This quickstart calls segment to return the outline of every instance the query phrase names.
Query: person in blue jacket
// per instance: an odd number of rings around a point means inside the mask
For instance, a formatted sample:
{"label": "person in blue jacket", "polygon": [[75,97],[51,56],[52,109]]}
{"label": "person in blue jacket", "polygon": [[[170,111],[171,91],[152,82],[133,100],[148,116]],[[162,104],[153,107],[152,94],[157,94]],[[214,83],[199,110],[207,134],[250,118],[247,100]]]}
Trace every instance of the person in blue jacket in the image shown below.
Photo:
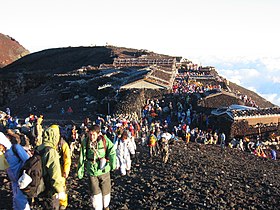
{"label": "person in blue jacket", "polygon": [[[0,133],[0,152],[4,153],[9,166],[6,170],[10,180],[11,180],[12,184],[13,198],[13,209],[16,210],[29,210],[30,208],[27,197],[19,188],[18,181],[19,177],[19,173],[24,164],[27,159],[29,159],[29,156],[22,146],[18,144],[14,144],[14,150],[10,141],[1,131]],[[14,153],[16,152],[17,154]]]}
{"label": "person in blue jacket", "polygon": [[277,154],[276,155],[276,150],[273,148],[271,148],[271,158],[272,160],[276,160]]}

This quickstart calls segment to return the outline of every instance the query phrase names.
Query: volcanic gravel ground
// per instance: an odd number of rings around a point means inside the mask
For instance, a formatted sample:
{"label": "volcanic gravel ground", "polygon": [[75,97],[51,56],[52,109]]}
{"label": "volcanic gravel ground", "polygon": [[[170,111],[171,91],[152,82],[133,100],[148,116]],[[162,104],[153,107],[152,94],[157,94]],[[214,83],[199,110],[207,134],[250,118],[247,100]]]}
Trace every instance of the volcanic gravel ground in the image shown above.
{"label": "volcanic gravel ground", "polygon": [[[110,207],[112,209],[279,209],[280,203],[280,164],[279,160],[275,161],[259,158],[251,154],[233,149],[228,149],[222,154],[218,146],[193,143],[186,144],[182,142],[176,142],[171,147],[171,153],[169,161],[164,165],[158,156],[151,160],[148,155],[148,148],[138,145],[136,157],[133,160],[133,164],[130,176],[121,177],[119,171],[112,172],[112,193]],[[69,204],[68,209],[92,209],[89,196],[87,176],[82,180],[78,180],[75,173],[76,159],[72,165],[72,171],[68,179],[69,199]],[[1,209],[11,209],[11,193],[8,181],[3,172],[0,175],[2,185],[1,186]],[[42,199],[38,199],[33,209],[43,209],[39,204]]]}

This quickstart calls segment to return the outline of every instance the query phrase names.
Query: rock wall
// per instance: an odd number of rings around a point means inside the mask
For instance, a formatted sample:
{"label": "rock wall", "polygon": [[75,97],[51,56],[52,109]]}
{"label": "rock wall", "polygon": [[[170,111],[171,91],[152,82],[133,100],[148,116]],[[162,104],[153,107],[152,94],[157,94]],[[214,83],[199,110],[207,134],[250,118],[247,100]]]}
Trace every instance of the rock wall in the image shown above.
{"label": "rock wall", "polygon": [[269,134],[274,133],[275,133],[278,135],[279,135],[280,129],[280,122],[279,124],[267,125],[259,126],[261,127],[255,126],[249,126],[248,121],[244,120],[245,121],[238,122],[234,122],[231,127],[230,133],[230,137],[234,137],[239,136],[239,137],[246,136],[253,136],[261,134],[263,136],[269,136]]}
{"label": "rock wall", "polygon": [[39,75],[31,75],[20,73],[16,73],[18,74],[5,74],[5,76],[0,74],[0,107],[2,107],[14,100],[19,96],[25,93],[29,90],[37,87],[43,83],[45,83],[44,82],[46,78]]}
{"label": "rock wall", "polygon": [[120,97],[122,100],[117,103],[115,107],[115,112],[119,114],[123,114],[136,113],[139,117],[141,112],[141,111],[147,100],[148,99],[157,98],[161,99],[164,95],[168,93],[168,90],[163,90],[143,89],[139,90],[135,89],[130,89],[128,90],[123,91],[120,93]]}

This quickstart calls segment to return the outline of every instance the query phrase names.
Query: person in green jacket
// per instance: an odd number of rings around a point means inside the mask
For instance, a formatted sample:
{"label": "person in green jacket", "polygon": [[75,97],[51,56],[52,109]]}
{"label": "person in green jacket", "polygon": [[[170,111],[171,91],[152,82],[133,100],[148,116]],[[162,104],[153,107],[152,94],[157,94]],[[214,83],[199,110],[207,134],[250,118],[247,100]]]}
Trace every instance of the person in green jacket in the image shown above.
{"label": "person in green jacket", "polygon": [[65,191],[65,183],[61,171],[60,156],[56,149],[58,145],[60,138],[59,125],[53,125],[46,129],[43,135],[43,143],[36,150],[40,151],[44,150],[44,154],[42,157],[42,166],[45,185],[46,189],[44,194],[46,202],[44,209],[65,209],[64,207],[59,205],[59,202],[67,199]]}
{"label": "person in green jacket", "polygon": [[85,167],[89,176],[89,186],[91,194],[91,199],[93,207],[96,210],[109,209],[110,198],[111,188],[111,184],[110,171],[116,169],[116,152],[113,143],[105,136],[101,135],[101,130],[99,125],[94,125],[89,128],[87,137],[82,140],[81,145],[79,161],[78,166],[78,178],[82,179],[84,175]]}

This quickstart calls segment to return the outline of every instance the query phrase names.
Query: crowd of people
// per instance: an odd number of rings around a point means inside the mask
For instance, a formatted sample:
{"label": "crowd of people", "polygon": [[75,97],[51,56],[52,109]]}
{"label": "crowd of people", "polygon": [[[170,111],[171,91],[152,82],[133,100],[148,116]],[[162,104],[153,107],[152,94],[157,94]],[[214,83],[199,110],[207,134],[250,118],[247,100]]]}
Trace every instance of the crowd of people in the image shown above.
{"label": "crowd of people", "polygon": [[[136,120],[121,116],[114,118],[109,116],[105,119],[101,117],[97,117],[93,122],[87,117],[82,124],[78,126],[74,125],[60,125],[54,124],[42,127],[43,119],[43,115],[37,116],[31,113],[22,123],[18,122],[17,127],[11,126],[15,124],[9,120],[11,118],[8,114],[1,118],[0,137],[1,152],[5,155],[8,167],[7,171],[12,184],[13,194],[13,209],[30,209],[30,199],[19,188],[18,179],[19,181],[20,171],[27,159],[31,157],[36,151],[43,152],[42,164],[45,184],[49,188],[41,194],[44,198],[44,209],[66,209],[68,202],[68,197],[66,193],[66,180],[69,174],[72,156],[79,154],[77,171],[79,180],[83,178],[86,170],[90,178],[90,182],[89,189],[91,193],[91,198],[94,209],[108,209],[110,201],[111,184],[110,177],[110,171],[119,169],[121,175],[125,176],[130,174],[131,164],[136,148],[135,138],[140,137],[140,126]],[[12,145],[16,145],[16,151],[12,149]],[[166,158],[164,162],[168,162]]]}
{"label": "crowd of people", "polygon": [[[118,169],[120,176],[129,176],[131,172],[132,162],[138,146],[146,147],[151,160],[159,157],[165,165],[170,157],[170,147],[177,141],[182,141],[186,143],[195,142],[200,144],[219,145],[221,152],[225,152],[226,147],[235,148],[266,158],[276,159],[277,146],[280,142],[279,137],[273,136],[275,145],[267,145],[259,139],[239,138],[228,139],[224,132],[219,131],[219,128],[209,128],[208,115],[193,109],[191,93],[202,93],[206,91],[215,89],[220,90],[221,86],[215,84],[189,83],[188,78],[184,73],[178,75],[173,86],[173,97],[147,99],[139,117],[135,114],[106,116],[99,116],[94,119],[87,117],[79,124],[57,124],[45,125],[43,114],[36,116],[33,112],[21,122],[17,117],[13,117],[10,108],[0,114],[0,136],[1,168],[6,170],[12,184],[13,194],[13,209],[29,209],[34,198],[30,198],[21,191],[18,183],[21,169],[26,161],[36,152],[42,153],[42,164],[44,181],[47,188],[41,195],[44,199],[44,209],[66,209],[69,201],[66,186],[66,181],[69,175],[72,159],[77,157],[78,163],[76,170],[79,179],[83,179],[85,172],[88,172],[90,197],[93,208],[97,210],[109,209],[111,188],[110,172]],[[67,111],[69,115],[74,114],[70,105]],[[61,116],[66,112],[62,109]]]}
{"label": "crowd of people", "polygon": [[[259,141],[254,144],[248,138],[227,140],[225,134],[210,130],[203,130],[198,127],[196,113],[189,104],[181,100],[173,105],[174,101],[162,100],[156,99],[148,99],[142,111],[142,115],[139,120],[133,115],[123,116],[125,115],[114,116],[98,117],[94,120],[87,118],[79,125],[59,125],[55,124],[47,126],[43,126],[43,115],[38,116],[31,114],[21,123],[17,120],[17,124],[7,115],[2,119],[0,125],[0,137],[1,152],[5,154],[6,159],[9,166],[7,172],[11,181],[14,195],[13,200],[14,209],[30,209],[28,197],[19,190],[18,182],[20,169],[28,158],[33,154],[35,150],[42,151],[48,148],[42,161],[47,184],[49,193],[43,194],[45,198],[45,207],[53,207],[53,209],[66,209],[68,202],[66,191],[66,180],[69,175],[71,160],[75,155],[79,155],[78,160],[78,178],[82,179],[86,170],[90,178],[89,188],[91,193],[91,199],[94,209],[98,209],[107,208],[110,203],[110,194],[111,190],[110,171],[117,169],[122,176],[130,175],[132,164],[137,148],[137,141],[143,146],[147,146],[150,158],[160,157],[163,163],[167,163],[169,158],[170,146],[176,141],[180,140],[187,143],[191,142],[195,142],[203,144],[219,144],[223,152],[227,143],[230,148],[237,148],[243,151],[248,151],[260,157],[269,157],[276,160],[276,149],[269,149],[272,151],[268,154],[265,145]],[[17,153],[11,149],[13,144],[16,144]],[[184,100],[188,101],[190,100],[187,96]]]}

